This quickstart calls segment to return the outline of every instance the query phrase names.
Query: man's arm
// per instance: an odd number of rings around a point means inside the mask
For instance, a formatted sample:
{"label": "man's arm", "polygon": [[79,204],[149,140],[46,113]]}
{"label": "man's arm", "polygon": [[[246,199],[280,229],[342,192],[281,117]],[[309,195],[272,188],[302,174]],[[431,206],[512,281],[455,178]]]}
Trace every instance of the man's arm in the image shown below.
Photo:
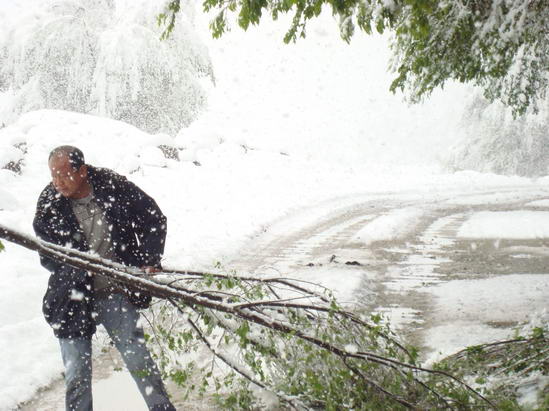
{"label": "man's arm", "polygon": [[[37,208],[33,221],[33,228],[35,233],[37,237],[44,241],[52,243],[54,242],[50,236],[46,226],[47,220],[44,210],[43,203],[46,201],[47,195],[46,189],[41,194],[38,201]],[[41,265],[49,271],[53,273],[60,268],[61,264],[50,258],[46,257],[39,253]]]}

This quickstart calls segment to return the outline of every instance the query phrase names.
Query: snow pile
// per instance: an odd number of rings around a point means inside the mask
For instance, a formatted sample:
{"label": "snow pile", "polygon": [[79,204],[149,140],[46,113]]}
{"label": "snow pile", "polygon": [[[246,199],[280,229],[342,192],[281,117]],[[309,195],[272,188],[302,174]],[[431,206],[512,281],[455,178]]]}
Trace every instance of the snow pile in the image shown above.
{"label": "snow pile", "polygon": [[[0,157],[0,168],[8,163],[23,161],[24,176],[35,175],[43,175],[41,186],[49,179],[49,171],[45,159],[51,149],[60,144],[78,145],[86,153],[97,153],[102,165],[116,169],[123,173],[135,172],[141,163],[164,167],[167,163],[158,146],[174,144],[173,138],[161,134],[153,136],[127,124],[118,121],[65,111],[47,110],[40,110],[23,115],[16,123],[1,130],[2,140],[2,153]],[[124,147],[124,156],[111,149],[116,147]]]}
{"label": "snow pile", "polygon": [[358,242],[364,245],[368,245],[375,241],[386,241],[404,238],[408,234],[414,230],[421,217],[426,211],[416,208],[404,208],[391,211],[391,212],[370,222],[355,235],[351,241]]}
{"label": "snow pile", "polygon": [[517,211],[495,212],[489,211],[479,212],[472,215],[460,228],[458,232],[458,237],[467,238],[485,238],[508,239],[536,239],[549,238],[549,212],[543,211],[534,211],[521,210]]}

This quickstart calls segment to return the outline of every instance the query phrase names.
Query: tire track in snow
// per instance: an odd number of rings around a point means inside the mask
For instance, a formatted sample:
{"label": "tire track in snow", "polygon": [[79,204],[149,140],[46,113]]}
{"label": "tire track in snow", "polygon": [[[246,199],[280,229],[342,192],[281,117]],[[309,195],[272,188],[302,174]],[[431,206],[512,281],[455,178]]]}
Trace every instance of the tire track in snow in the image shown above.
{"label": "tire track in snow", "polygon": [[[441,303],[432,292],[433,288],[445,283],[468,279],[480,280],[517,272],[542,272],[547,263],[541,260],[540,244],[520,245],[521,241],[487,241],[491,249],[480,240],[468,241],[457,236],[459,228],[475,212],[486,210],[511,210],[524,208],[532,200],[548,197],[542,191],[520,188],[504,190],[490,190],[456,197],[432,196],[423,195],[422,199],[406,201],[395,196],[362,203],[303,228],[275,238],[266,233],[234,264],[243,272],[278,274],[302,277],[307,272],[306,279],[313,281],[330,271],[343,281],[353,273],[360,275],[361,281],[356,285],[354,302],[358,304],[358,309],[367,312],[379,312],[385,314],[404,337],[427,352],[437,349],[427,341],[428,331],[432,328],[451,323],[452,318],[441,318],[437,313]],[[423,207],[426,213],[416,224],[416,230],[403,237],[386,241],[374,241],[367,246],[351,241],[358,231],[376,218],[405,207]],[[504,331],[517,324],[517,319],[510,315],[507,323],[496,323],[480,313],[477,320],[480,329],[495,328]],[[513,249],[533,256],[521,267],[509,254]],[[344,263],[357,263],[350,267]]]}

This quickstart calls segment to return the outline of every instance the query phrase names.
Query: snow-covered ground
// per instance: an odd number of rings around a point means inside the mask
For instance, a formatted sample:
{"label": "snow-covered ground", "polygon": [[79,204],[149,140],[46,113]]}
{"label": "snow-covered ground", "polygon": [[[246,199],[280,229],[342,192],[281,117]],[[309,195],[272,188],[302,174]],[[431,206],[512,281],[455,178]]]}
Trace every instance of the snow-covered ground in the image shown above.
{"label": "snow-covered ground", "polygon": [[[209,109],[194,123],[174,137],[163,135],[151,136],[127,124],[88,115],[48,110],[26,113],[17,122],[0,130],[0,166],[21,160],[21,175],[0,168],[0,224],[31,234],[31,224],[38,195],[49,180],[47,153],[57,145],[70,144],[80,146],[90,164],[114,169],[126,175],[155,198],[168,218],[168,236],[164,266],[206,270],[217,262],[228,262],[254,237],[269,230],[273,222],[289,215],[291,224],[298,225],[318,217],[299,210],[316,203],[318,213],[362,199],[373,198],[387,192],[399,192],[404,201],[410,193],[417,198],[436,195],[451,198],[453,193],[470,194],[467,200],[455,200],[455,204],[481,204],[502,200],[498,194],[475,196],[476,192],[515,186],[544,190],[549,182],[549,178],[534,180],[468,172],[443,174],[435,161],[459,134],[455,112],[466,95],[466,89],[450,85],[445,93],[438,93],[423,106],[410,107],[387,91],[390,77],[385,71],[388,54],[384,39],[356,36],[349,46],[338,38],[337,25],[328,17],[311,26],[307,40],[294,45],[282,45],[283,21],[242,32],[236,28],[220,41],[206,40],[216,72],[216,87],[210,90]],[[0,410],[12,410],[60,375],[62,366],[56,339],[42,317],[41,300],[49,275],[39,264],[36,254],[5,242],[6,250],[0,257]],[[539,227],[548,222],[545,214],[528,211],[504,217],[520,223],[507,225],[494,215],[473,215],[475,225],[464,225],[464,237],[497,237],[515,236],[547,238],[549,233]],[[403,208],[366,224],[357,241],[367,244],[373,241],[393,239],[406,234],[422,210]],[[481,290],[473,283],[463,282],[463,289],[437,291],[443,299],[451,294],[448,304],[459,303],[468,290]],[[473,295],[481,300],[469,310],[484,310],[499,289],[489,286]],[[327,276],[324,284],[349,293],[356,285],[356,278],[334,281]],[[158,145],[181,146],[180,161],[165,159]],[[108,410],[113,403],[97,401],[96,409]],[[203,33],[206,18],[197,15]],[[522,275],[520,281],[539,281]],[[441,330],[443,337],[456,330]],[[533,202],[531,207],[548,205]],[[518,298],[515,293],[504,298]]]}
{"label": "snow-covered ground", "polygon": [[387,215],[378,218],[366,225],[356,235],[354,240],[367,246],[370,243],[374,241],[394,240],[400,236],[404,236],[409,233],[414,231],[416,224],[425,211],[415,208],[403,208],[392,212]]}
{"label": "snow-covered ground", "polygon": [[[422,168],[393,169],[393,175],[389,176],[368,165],[355,165],[353,170],[285,155],[266,149],[246,150],[235,143],[214,141],[196,150],[199,167],[190,161],[165,160],[156,144],[171,142],[168,137],[148,136],[132,127],[111,120],[65,112],[43,111],[24,115],[19,122],[0,131],[2,161],[18,159],[6,155],[13,143],[26,143],[27,154],[17,153],[24,161],[21,176],[6,170],[0,170],[0,220],[2,224],[32,234],[31,224],[37,195],[49,179],[46,159],[49,150],[59,144],[74,144],[83,148],[89,163],[112,168],[126,175],[154,197],[168,217],[169,231],[164,264],[171,267],[196,269],[212,267],[216,261],[226,262],[244,245],[256,235],[268,230],[271,222],[286,214],[299,214],[299,208],[318,203],[319,212],[367,198],[374,199],[387,191],[400,192],[403,200],[439,192],[441,197],[451,197],[453,192],[469,193],[476,202],[475,192],[481,189],[516,186],[518,182],[532,190],[545,188],[548,182],[468,173],[448,175],[427,172]],[[62,367],[56,341],[42,317],[40,306],[48,275],[40,266],[36,255],[19,247],[6,243],[6,253],[0,254],[3,274],[0,278],[0,353],[3,366],[0,371],[0,409],[8,410],[32,396],[36,389],[59,377]],[[388,240],[404,235],[419,214],[418,210],[404,208],[374,220],[362,230],[363,241]],[[493,236],[507,236],[507,225],[480,213],[471,218],[479,220],[474,228],[467,228],[467,237],[483,236],[487,226]],[[512,235],[532,236],[531,227],[541,226],[547,213],[537,212],[542,221],[530,216],[531,225],[516,225]],[[342,289],[344,295],[356,287],[356,278],[334,281],[327,272],[325,285]],[[301,215],[294,226],[310,220],[316,216]],[[483,310],[491,300],[480,299],[485,302],[477,307]],[[523,215],[509,215],[510,221]],[[520,281],[530,281],[524,275]],[[476,287],[464,282],[464,287]],[[408,191],[419,193],[409,196]]]}
{"label": "snow-covered ground", "polygon": [[[500,276],[488,279],[465,280],[445,283],[429,289],[440,300],[439,311],[435,314],[442,318],[452,318],[451,324],[434,327],[429,330],[427,338],[431,346],[440,348],[429,360],[432,361],[456,352],[467,346],[506,339],[512,336],[506,328],[487,327],[476,322],[481,314],[485,322],[502,323],[508,322],[511,317],[532,320],[539,315],[544,315],[547,322],[547,300],[549,296],[549,275],[537,275],[519,274]],[[509,307],[513,307],[513,312],[509,313]]]}
{"label": "snow-covered ground", "polygon": [[460,237],[471,238],[500,238],[540,239],[549,238],[549,212],[543,211],[533,211],[522,210],[518,211],[496,212],[489,211],[476,213],[463,224],[458,234]]}

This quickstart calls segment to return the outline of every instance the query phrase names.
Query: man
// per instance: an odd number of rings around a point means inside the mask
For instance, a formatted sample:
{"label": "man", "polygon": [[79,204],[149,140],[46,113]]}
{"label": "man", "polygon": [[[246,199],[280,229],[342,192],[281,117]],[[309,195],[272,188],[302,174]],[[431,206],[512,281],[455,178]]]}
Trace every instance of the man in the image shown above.
{"label": "man", "polygon": [[[152,272],[159,271],[166,233],[166,219],[154,200],[124,177],[110,170],[97,168],[85,164],[83,153],[74,146],[59,146],[50,153],[48,161],[52,179],[40,195],[33,224],[36,234],[45,241],[83,251],[90,251],[106,259]],[[143,330],[138,324],[139,316],[138,308],[147,308],[152,297],[146,293],[133,291],[106,278],[67,265],[60,261],[41,256],[41,262],[51,273],[43,304],[44,315],[59,340],[65,370],[66,410],[92,410],[91,372],[91,338],[96,329],[96,324],[102,324],[122,356],[150,410],[175,410],[169,399],[161,380],[160,374],[145,345]]]}

